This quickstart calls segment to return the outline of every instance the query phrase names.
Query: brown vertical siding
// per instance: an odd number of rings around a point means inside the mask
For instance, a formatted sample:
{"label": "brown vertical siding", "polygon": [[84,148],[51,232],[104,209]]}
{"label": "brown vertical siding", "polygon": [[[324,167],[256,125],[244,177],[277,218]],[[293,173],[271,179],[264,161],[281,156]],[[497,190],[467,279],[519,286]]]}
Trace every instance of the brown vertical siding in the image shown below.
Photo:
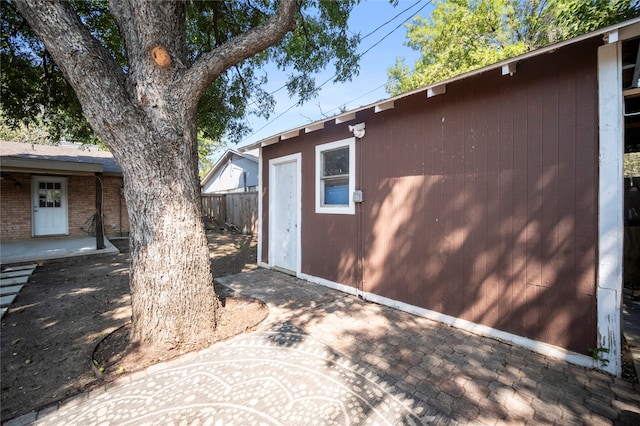
{"label": "brown vertical siding", "polygon": [[[298,152],[302,152],[302,272],[351,286],[361,286],[365,291],[583,353],[596,342],[595,286],[597,235],[597,69],[596,50],[599,40],[578,43],[522,62],[513,76],[503,76],[496,70],[449,84],[444,95],[428,98],[422,93],[396,100],[394,109],[375,114],[371,109],[359,112],[354,122],[336,125],[327,121],[324,129],[264,148],[263,183],[268,184],[268,159]],[[362,232],[358,233],[357,216],[314,214],[314,145],[349,137],[346,125],[366,121],[366,136],[356,144],[359,174],[357,185],[364,193]],[[363,241],[363,283],[357,283],[358,241]],[[263,194],[263,233],[268,229],[268,189]],[[261,260],[268,262],[266,237]]]}

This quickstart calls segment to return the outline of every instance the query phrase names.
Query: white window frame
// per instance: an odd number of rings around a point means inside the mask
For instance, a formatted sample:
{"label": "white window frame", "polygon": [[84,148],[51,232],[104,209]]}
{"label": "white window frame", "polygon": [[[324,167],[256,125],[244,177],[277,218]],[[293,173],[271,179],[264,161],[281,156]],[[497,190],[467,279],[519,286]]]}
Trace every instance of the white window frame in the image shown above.
{"label": "white window frame", "polygon": [[[316,203],[316,213],[323,214],[346,214],[355,215],[355,204],[353,200],[353,194],[355,190],[355,173],[356,167],[355,154],[355,137],[349,138],[316,146],[315,151],[316,173],[315,181]],[[345,147],[349,148],[349,186],[348,193],[349,201],[348,205],[328,205],[326,206],[322,204],[323,187],[322,182],[322,152],[329,151]]]}

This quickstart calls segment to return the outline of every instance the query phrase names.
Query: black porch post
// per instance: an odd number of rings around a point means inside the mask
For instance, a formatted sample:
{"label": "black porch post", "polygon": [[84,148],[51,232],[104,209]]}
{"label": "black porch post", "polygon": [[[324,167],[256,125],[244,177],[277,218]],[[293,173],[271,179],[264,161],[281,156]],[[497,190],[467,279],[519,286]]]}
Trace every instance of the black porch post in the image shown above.
{"label": "black porch post", "polygon": [[100,250],[105,248],[102,217],[103,218],[102,206],[103,198],[103,188],[102,173],[95,173],[96,189],[96,197],[95,202],[96,210],[95,223],[96,245],[96,249]]}

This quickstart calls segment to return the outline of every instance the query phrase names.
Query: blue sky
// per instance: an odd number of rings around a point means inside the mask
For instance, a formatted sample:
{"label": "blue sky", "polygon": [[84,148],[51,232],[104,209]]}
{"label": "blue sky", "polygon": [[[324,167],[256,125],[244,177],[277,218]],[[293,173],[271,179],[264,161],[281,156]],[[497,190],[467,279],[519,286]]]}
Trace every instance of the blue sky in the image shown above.
{"label": "blue sky", "polygon": [[[276,108],[269,120],[250,117],[250,124],[253,130],[237,147],[242,147],[281,132],[322,118],[323,114],[330,116],[336,114],[343,105],[349,110],[390,97],[384,87],[387,81],[387,69],[395,63],[397,57],[403,57],[407,65],[412,66],[420,54],[403,45],[406,40],[406,28],[402,23],[417,14],[427,16],[433,8],[428,0],[400,0],[395,8],[386,0],[364,0],[353,9],[349,22],[350,31],[366,35],[398,14],[400,15],[365,39],[359,47],[359,52],[364,52],[376,43],[380,42],[361,58],[360,65],[360,73],[349,83],[337,84],[327,83],[321,90],[318,96],[301,106],[292,107],[297,101],[289,97],[284,89],[276,94]],[[330,68],[316,76],[316,83],[320,84],[333,75],[334,69]],[[266,90],[273,91],[282,85],[282,80],[272,77]],[[410,9],[401,14],[406,9]]]}

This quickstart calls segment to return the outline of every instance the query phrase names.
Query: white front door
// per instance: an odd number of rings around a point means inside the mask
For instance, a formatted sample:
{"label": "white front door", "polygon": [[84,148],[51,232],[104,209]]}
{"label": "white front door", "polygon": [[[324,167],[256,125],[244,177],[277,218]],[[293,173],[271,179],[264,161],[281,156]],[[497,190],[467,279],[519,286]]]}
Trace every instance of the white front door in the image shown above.
{"label": "white front door", "polygon": [[301,190],[300,185],[300,153],[276,159],[270,161],[269,232],[269,263],[273,266],[295,273],[299,272],[300,266],[299,255],[300,233],[300,206],[299,202]]}
{"label": "white front door", "polygon": [[66,177],[51,177],[37,176],[32,178],[33,218],[33,235],[35,236],[68,234]]}

